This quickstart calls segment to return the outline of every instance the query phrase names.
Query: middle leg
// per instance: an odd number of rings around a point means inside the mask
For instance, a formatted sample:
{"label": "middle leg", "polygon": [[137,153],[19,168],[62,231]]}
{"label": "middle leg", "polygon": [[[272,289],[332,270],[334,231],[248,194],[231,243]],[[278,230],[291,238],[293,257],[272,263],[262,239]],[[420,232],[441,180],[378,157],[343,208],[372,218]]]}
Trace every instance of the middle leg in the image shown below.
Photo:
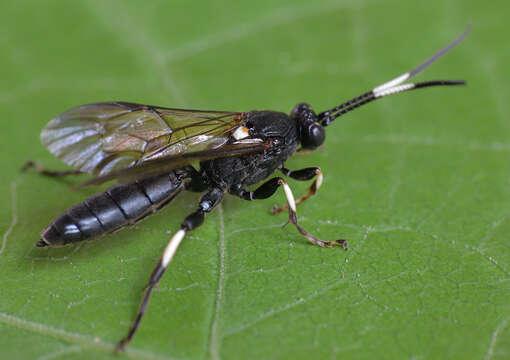
{"label": "middle leg", "polygon": [[[308,189],[307,193],[302,196],[296,200],[296,206],[303,202],[310,197],[316,194],[322,183],[323,179],[323,173],[319,167],[311,167],[293,171],[282,167],[280,170],[285,176],[290,177],[296,180],[303,181],[307,181],[316,178],[312,184]],[[275,214],[288,210],[288,205],[286,204],[281,206],[274,206],[272,209],[272,213]]]}
{"label": "middle leg", "polygon": [[234,195],[247,200],[265,199],[273,195],[280,186],[283,187],[287,200],[287,207],[289,216],[288,221],[294,225],[300,233],[312,243],[321,247],[333,247],[333,245],[339,245],[346,249],[348,248],[348,241],[342,239],[331,241],[325,241],[321,240],[307,232],[297,221],[296,202],[289,186],[282,178],[278,177],[269,180],[253,191],[249,191],[242,189],[230,192]]}

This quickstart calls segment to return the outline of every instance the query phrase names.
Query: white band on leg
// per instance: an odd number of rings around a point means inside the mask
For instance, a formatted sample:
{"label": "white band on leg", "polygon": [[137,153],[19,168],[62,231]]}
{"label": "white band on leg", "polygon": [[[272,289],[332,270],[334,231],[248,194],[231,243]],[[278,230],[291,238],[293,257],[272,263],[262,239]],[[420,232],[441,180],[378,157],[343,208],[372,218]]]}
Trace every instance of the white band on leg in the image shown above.
{"label": "white band on leg", "polygon": [[318,175],[317,173],[316,186],[316,192],[319,189],[322,184],[323,180],[323,175],[321,171],[319,171]]}
{"label": "white band on leg", "polygon": [[186,231],[182,229],[180,229],[180,230],[176,232],[167,245],[162,256],[161,261],[163,268],[166,268],[172,259],[178,248],[186,233]]}
{"label": "white band on leg", "polygon": [[290,188],[287,183],[283,183],[282,187],[283,186],[288,203],[290,209],[295,213],[296,213],[296,205],[294,197]]}

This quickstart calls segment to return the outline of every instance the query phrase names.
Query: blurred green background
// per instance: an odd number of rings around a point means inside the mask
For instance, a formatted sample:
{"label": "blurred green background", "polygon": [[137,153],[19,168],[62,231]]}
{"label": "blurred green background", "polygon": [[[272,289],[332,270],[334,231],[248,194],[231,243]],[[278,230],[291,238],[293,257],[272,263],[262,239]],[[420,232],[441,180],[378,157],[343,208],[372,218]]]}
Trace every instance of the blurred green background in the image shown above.
{"label": "blurred green background", "polygon": [[[303,226],[324,239],[349,238],[350,251],[310,247],[291,226],[281,229],[286,215],[272,216],[268,211],[274,203],[285,201],[281,193],[271,200],[249,203],[228,197],[199,230],[190,234],[156,292],[137,336],[123,357],[138,359],[312,359],[506,359],[510,357],[510,151],[509,92],[508,2],[335,0],[309,2],[300,0],[217,1],[174,1],[3,1],[0,6],[0,112],[3,123],[0,138],[1,174],[0,237],[0,357],[23,359],[113,359],[112,349],[130,325],[147,279],[164,246],[186,213],[193,209],[197,194],[184,194],[165,210],[133,228],[99,240],[61,249],[36,249],[38,234],[51,219],[98,189],[68,191],[80,179],[57,180],[18,171],[28,158],[53,168],[66,168],[39,144],[39,133],[48,120],[71,107],[96,101],[121,100],[175,107],[224,110],[272,109],[288,112],[298,101],[308,101],[318,110],[334,106],[412,68],[460,34],[469,22],[473,31],[461,45],[417,79],[467,79],[469,87],[418,91],[378,101],[343,117],[328,128],[326,146],[313,153],[293,157],[286,165],[293,169],[321,165],[326,179],[318,195],[298,209]],[[297,194],[305,191],[307,184],[291,182]]]}

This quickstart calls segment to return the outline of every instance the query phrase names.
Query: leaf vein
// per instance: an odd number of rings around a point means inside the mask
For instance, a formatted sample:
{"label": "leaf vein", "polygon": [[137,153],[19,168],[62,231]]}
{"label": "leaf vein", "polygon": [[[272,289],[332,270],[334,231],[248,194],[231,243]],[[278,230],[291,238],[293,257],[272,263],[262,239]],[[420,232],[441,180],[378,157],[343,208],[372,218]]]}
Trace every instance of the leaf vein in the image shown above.
{"label": "leaf vein", "polygon": [[9,236],[13,229],[16,225],[18,221],[17,210],[17,181],[16,183],[15,181],[11,183],[11,190],[12,212],[12,220],[2,238],[2,243],[0,247],[0,255],[4,252],[8,239]]}
{"label": "leaf vein", "polygon": [[[85,348],[93,349],[105,352],[109,352],[113,353],[115,346],[114,344],[104,341],[97,337],[91,338],[81,334],[60,329],[51,326],[36,322],[27,320],[0,311],[0,322],[5,324],[36,333],[40,335],[47,336],[68,342],[77,344]],[[135,359],[145,359],[154,360],[165,359],[169,360],[174,358],[165,357],[145,351],[132,348],[134,347],[129,347],[124,353],[129,357]]]}
{"label": "leaf vein", "polygon": [[215,360],[220,359],[220,339],[218,331],[223,299],[223,292],[225,280],[225,239],[224,222],[222,205],[218,205],[219,221],[219,240],[218,261],[219,265],[218,274],[218,289],[217,289],[213,316],[210,328],[209,353],[211,358]]}
{"label": "leaf vein", "polygon": [[485,360],[489,360],[493,355],[495,346],[499,335],[502,329],[503,329],[507,326],[509,321],[510,321],[510,316],[508,316],[499,324],[493,332],[492,335],[489,347],[488,347],[486,355],[484,359]]}

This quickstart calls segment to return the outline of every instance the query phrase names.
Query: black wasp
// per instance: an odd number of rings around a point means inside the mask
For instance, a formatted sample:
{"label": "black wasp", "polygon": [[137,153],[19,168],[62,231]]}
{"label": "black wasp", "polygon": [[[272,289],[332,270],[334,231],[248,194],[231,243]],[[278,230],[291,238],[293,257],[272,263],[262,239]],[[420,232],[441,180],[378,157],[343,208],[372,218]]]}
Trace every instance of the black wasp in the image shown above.
{"label": "black wasp", "polygon": [[[417,74],[458,44],[467,34],[467,30],[460,37],[414,69],[359,96],[329,110],[316,114],[308,103],[298,103],[289,114],[273,111],[228,112],[174,109],[123,102],[96,103],[73,108],[51,120],[41,134],[41,141],[53,154],[76,170],[56,171],[47,170],[32,162],[28,162],[25,167],[33,167],[42,174],[53,176],[87,173],[94,174],[93,178],[80,185],[96,185],[114,179],[121,183],[70,208],[42,231],[37,247],[60,246],[94,238],[132,224],[161,209],[183,190],[203,193],[196,210],[185,218],[180,228],[170,240],[151,275],[136,317],[126,335],[117,345],[117,349],[123,349],[131,340],[146,309],[152,290],[161,278],[186,234],[202,224],[206,214],[216,208],[226,192],[249,201],[271,197],[281,185],[288,201],[286,205],[273,209],[274,214],[288,210],[288,221],[313,244],[323,247],[339,245],[347,249],[347,240],[322,241],[309,233],[297,222],[296,206],[317,192],[324,178],[319,167],[291,170],[284,167],[284,162],[299,149],[312,150],[322,145],[325,139],[325,128],[341,115],[379,98],[411,90],[433,86],[464,85],[464,81],[432,81],[403,84],[406,80]],[[295,200],[287,181],[280,177],[271,178],[251,192],[247,187],[268,178],[276,170],[280,170],[284,176],[303,181],[314,179],[306,194]]]}

